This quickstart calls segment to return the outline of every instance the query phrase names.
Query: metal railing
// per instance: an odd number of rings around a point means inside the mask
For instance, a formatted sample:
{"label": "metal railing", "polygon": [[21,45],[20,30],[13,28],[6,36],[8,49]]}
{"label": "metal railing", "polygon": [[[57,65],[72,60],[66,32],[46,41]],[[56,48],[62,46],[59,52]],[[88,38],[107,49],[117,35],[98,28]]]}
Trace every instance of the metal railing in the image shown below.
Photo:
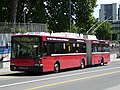
{"label": "metal railing", "polygon": [[34,23],[16,23],[16,24],[5,22],[0,22],[0,33],[9,33],[22,32],[48,32],[47,25],[46,24]]}

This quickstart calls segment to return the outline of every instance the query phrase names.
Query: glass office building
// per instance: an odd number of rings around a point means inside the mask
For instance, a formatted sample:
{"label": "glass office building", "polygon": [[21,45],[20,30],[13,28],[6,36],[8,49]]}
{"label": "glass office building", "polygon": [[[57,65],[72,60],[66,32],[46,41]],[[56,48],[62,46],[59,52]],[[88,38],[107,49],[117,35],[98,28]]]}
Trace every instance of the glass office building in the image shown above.
{"label": "glass office building", "polygon": [[101,4],[99,12],[99,16],[100,20],[105,20],[109,18],[109,20],[118,20],[118,7],[117,9],[118,5],[117,3],[112,3],[114,4]]}
{"label": "glass office building", "polygon": [[[108,18],[108,20],[112,25],[112,32],[113,34],[117,34],[116,40],[119,40],[120,42],[120,6],[118,3],[114,3],[112,4],[101,4],[99,12],[99,19],[102,20],[107,20]],[[118,6],[118,4],[119,5],[119,9]]]}
{"label": "glass office building", "polygon": [[119,40],[120,42],[120,20],[115,20],[117,21],[113,21],[112,24],[112,32],[117,34],[117,40]]}

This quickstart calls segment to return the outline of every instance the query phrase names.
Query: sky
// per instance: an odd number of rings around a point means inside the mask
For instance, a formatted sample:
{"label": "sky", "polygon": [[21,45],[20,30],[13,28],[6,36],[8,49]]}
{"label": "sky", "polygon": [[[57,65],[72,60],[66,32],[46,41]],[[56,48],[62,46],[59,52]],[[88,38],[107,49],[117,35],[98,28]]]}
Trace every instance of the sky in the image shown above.
{"label": "sky", "polygon": [[100,4],[109,4],[116,3],[120,3],[120,0],[97,0],[97,4],[98,6],[94,9],[94,13],[93,14],[95,18],[99,18],[99,14]]}

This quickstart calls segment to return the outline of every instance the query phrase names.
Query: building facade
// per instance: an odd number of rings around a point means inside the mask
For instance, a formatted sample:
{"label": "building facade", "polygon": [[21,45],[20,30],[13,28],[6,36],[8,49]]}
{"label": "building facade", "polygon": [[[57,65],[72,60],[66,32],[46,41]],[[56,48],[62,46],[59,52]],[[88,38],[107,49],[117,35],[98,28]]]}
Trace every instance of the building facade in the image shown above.
{"label": "building facade", "polygon": [[119,4],[118,13],[118,20],[120,20],[120,6]]}
{"label": "building facade", "polygon": [[108,20],[112,25],[112,36],[116,37],[116,40],[119,41],[120,41],[120,5],[116,3],[112,3],[114,4],[101,4],[99,12],[99,19],[102,20],[107,20],[108,18]]}
{"label": "building facade", "polygon": [[120,20],[115,20],[117,21],[113,21],[111,22],[112,26],[112,30],[113,34],[116,34],[117,35],[116,40],[120,41]]}
{"label": "building facade", "polygon": [[99,12],[99,16],[100,20],[107,20],[105,19],[112,20],[118,20],[118,4],[116,3],[112,3],[114,4],[101,4]]}

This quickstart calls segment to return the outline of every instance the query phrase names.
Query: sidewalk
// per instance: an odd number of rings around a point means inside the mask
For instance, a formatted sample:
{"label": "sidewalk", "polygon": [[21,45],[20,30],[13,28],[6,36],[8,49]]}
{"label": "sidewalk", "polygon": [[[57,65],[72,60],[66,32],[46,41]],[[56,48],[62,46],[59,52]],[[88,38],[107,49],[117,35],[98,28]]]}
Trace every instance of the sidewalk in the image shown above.
{"label": "sidewalk", "polygon": [[5,68],[9,68],[10,66],[10,62],[8,61],[4,61],[6,62],[0,62],[0,69]]}
{"label": "sidewalk", "polygon": [[11,74],[18,72],[19,71],[11,71],[10,68],[10,62],[5,62],[3,63],[3,67],[4,68],[0,69],[0,75],[4,75]]}
{"label": "sidewalk", "polygon": [[120,61],[120,58],[111,58],[110,61]]}
{"label": "sidewalk", "polygon": [[117,54],[111,54],[110,57],[110,61],[120,61],[120,58],[117,58]]}
{"label": "sidewalk", "polygon": [[0,61],[0,66],[1,64],[0,69],[0,75],[5,74],[11,73],[10,68],[10,62],[5,62],[1,63]]}
{"label": "sidewalk", "polygon": [[2,68],[4,69],[0,69],[0,75],[7,74],[9,74],[13,71],[10,71],[10,68]]}

